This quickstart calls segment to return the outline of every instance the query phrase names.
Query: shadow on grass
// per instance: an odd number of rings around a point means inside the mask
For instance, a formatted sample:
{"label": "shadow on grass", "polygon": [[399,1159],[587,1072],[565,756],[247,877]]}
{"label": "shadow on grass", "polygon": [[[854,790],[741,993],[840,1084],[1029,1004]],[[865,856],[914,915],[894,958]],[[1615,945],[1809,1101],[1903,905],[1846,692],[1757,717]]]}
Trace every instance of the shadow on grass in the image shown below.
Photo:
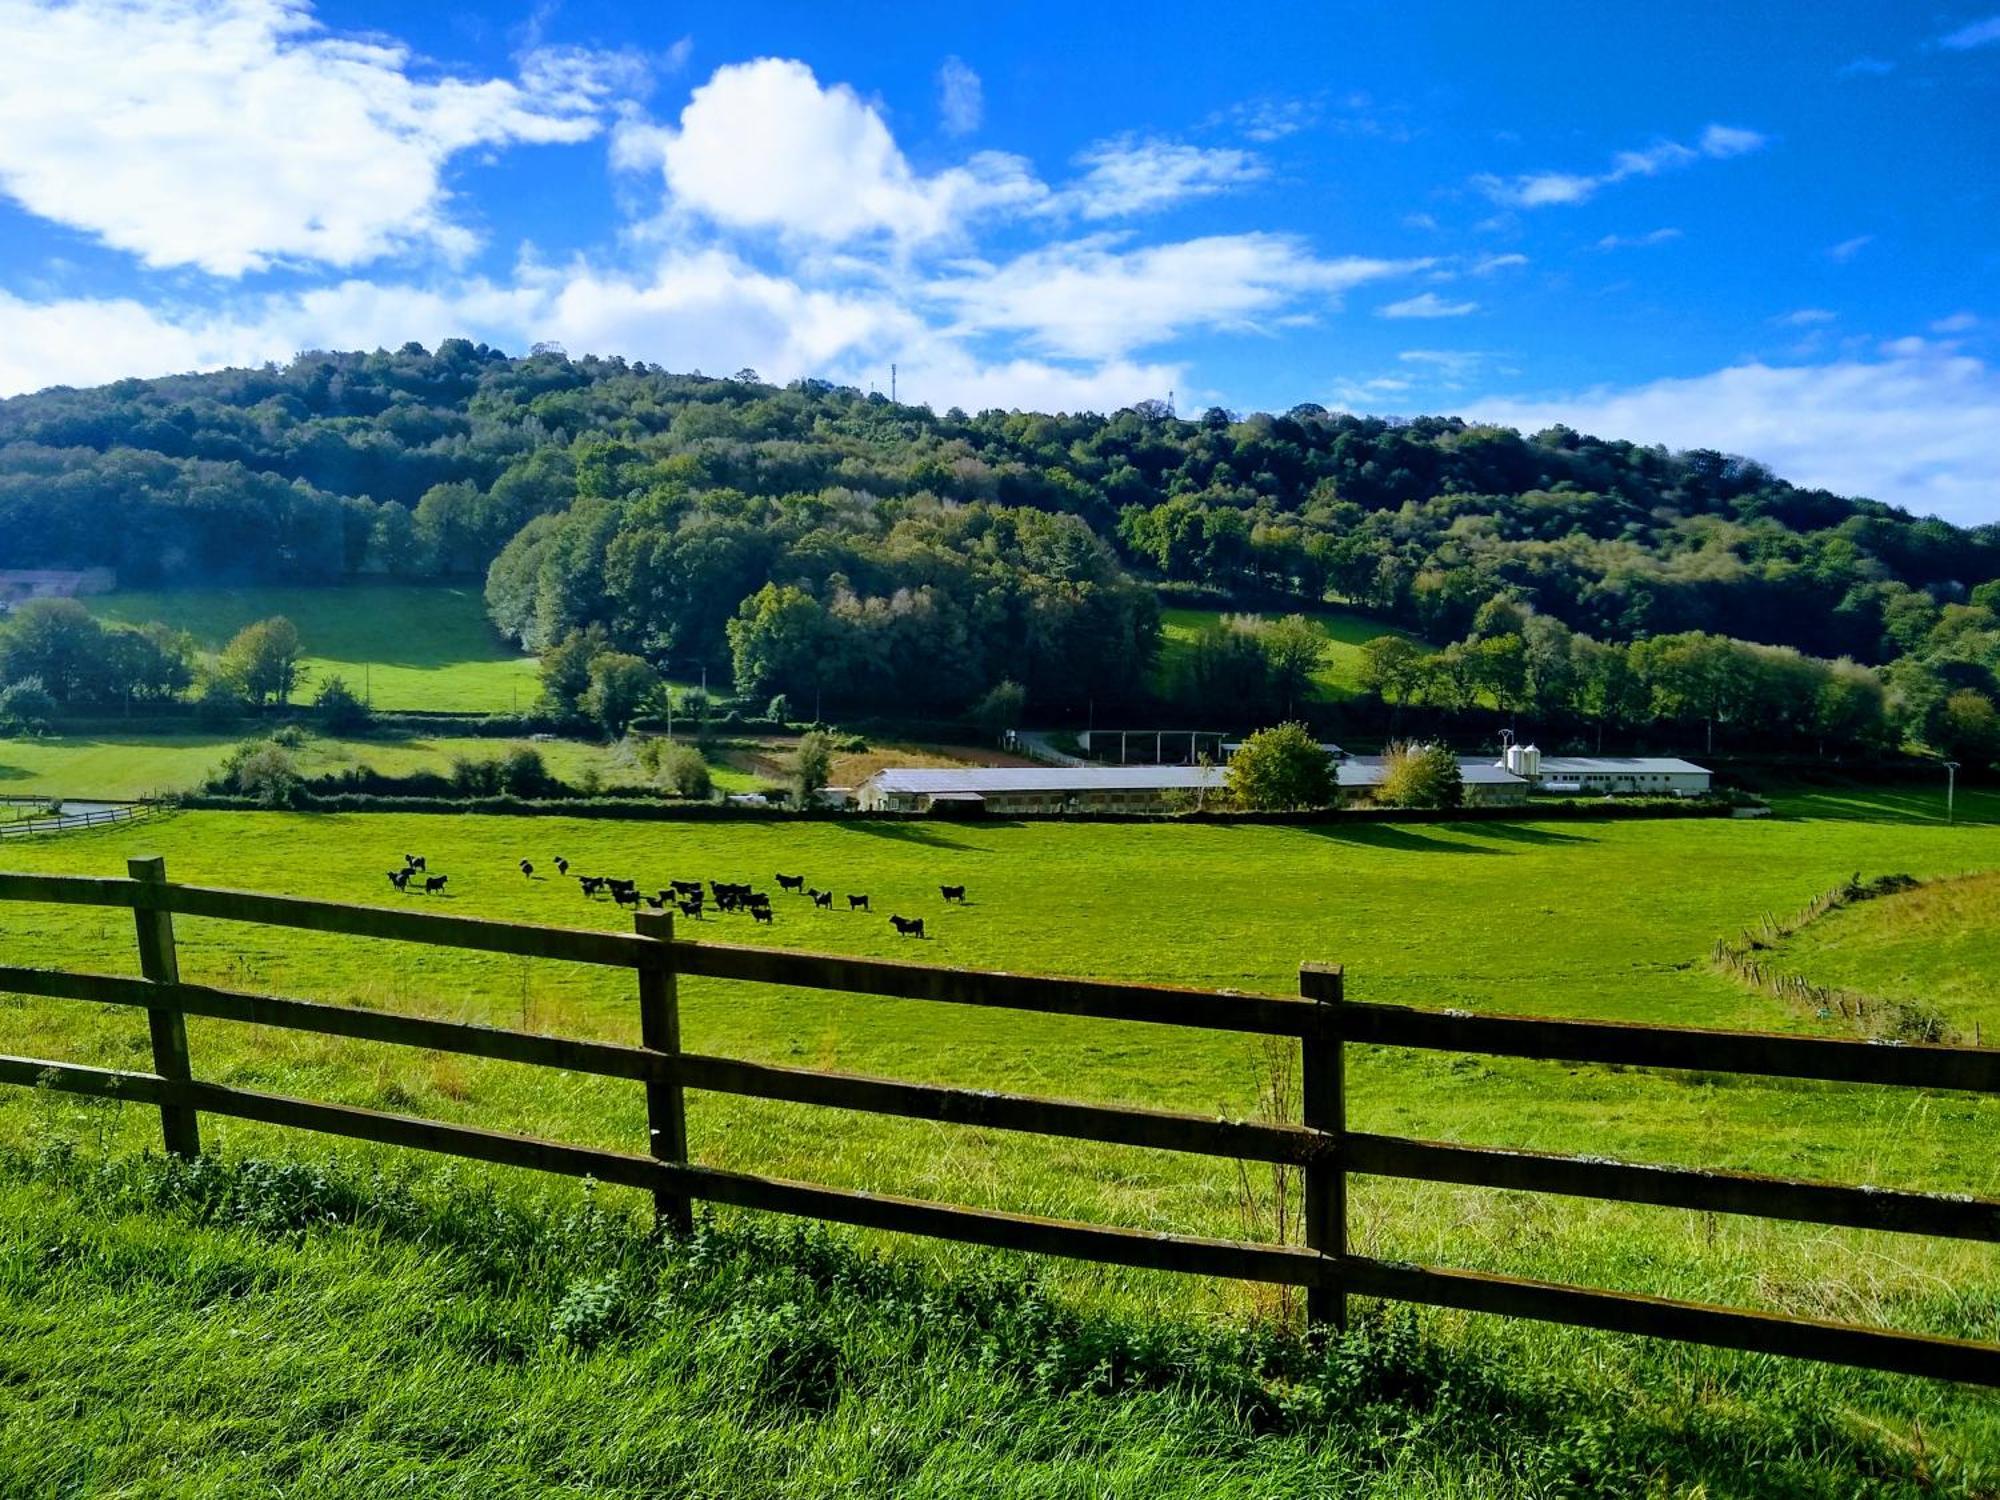
{"label": "shadow on grass", "polygon": [[[1332,841],[1360,845],[1373,848],[1411,852],[1481,856],[1502,856],[1509,851],[1445,839],[1418,832],[1410,825],[1375,823],[1344,826],[1330,823],[1303,823],[1295,826],[1298,832]],[[1425,825],[1456,828],[1461,825]]]}
{"label": "shadow on grass", "polygon": [[975,849],[977,845],[950,836],[938,825],[904,822],[882,822],[863,820],[830,825],[849,831],[889,840],[944,848]]}
{"label": "shadow on grass", "polygon": [[1594,844],[1599,841],[1586,835],[1558,831],[1544,827],[1505,822],[1469,822],[1449,825],[1454,831],[1475,837],[1489,837],[1510,842],[1541,845],[1563,845]]}

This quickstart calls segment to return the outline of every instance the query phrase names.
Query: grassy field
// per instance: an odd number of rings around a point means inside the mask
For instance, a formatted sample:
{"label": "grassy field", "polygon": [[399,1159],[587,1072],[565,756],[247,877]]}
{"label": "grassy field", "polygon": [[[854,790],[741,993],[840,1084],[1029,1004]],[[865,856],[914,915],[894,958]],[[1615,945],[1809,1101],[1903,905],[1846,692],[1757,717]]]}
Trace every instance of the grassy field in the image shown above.
{"label": "grassy field", "polygon": [[491,628],[478,585],[417,585],[387,582],[322,588],[300,587],[201,588],[155,592],[124,591],[85,600],[93,612],[106,619],[136,624],[159,620],[191,632],[206,650],[217,651],[244,625],[279,614],[296,624],[305,652],[305,681],[298,696],[308,698],[327,677],[339,674],[358,695],[366,691],[377,709],[503,712],[528,709],[540,694],[537,661],[514,650]]}
{"label": "grassy field", "polygon": [[1775,946],[1770,959],[1778,967],[1814,982],[1885,1000],[1935,1004],[1949,1022],[1969,1038],[1977,1026],[1982,1041],[2000,1045],[2000,993],[1994,984],[2000,973],[2000,873],[1989,872],[1928,883],[1908,891],[1843,907],[1813,922]]}
{"label": "grassy field", "polygon": [[[1408,633],[1375,618],[1340,609],[1309,611],[1308,616],[1330,643],[1326,658],[1314,680],[1322,697],[1333,700],[1351,697],[1360,691],[1361,644],[1380,635],[1404,635]],[[1219,611],[1168,607],[1162,611],[1163,633],[1162,649],[1154,671],[1156,691],[1170,692],[1182,657],[1196,636],[1220,617]]]}
{"label": "grassy field", "polygon": [[[1708,943],[1768,911],[1788,912],[1855,871],[1941,875],[2000,865],[2000,830],[1851,819],[1285,829],[1073,826],[643,825],[549,819],[181,814],[139,832],[107,830],[9,847],[12,867],[111,873],[143,842],[178,878],[366,901],[395,901],[381,873],[415,850],[453,878],[445,909],[582,925],[623,926],[630,918],[556,881],[523,881],[513,862],[564,854],[580,866],[643,877],[767,879],[778,868],[875,897],[877,916],[814,913],[787,897],[771,930],[721,918],[698,930],[743,940],[989,966],[1288,991],[1301,959],[1343,960],[1357,1000],[1810,1031],[1815,1024],[1707,970]],[[1356,1128],[1891,1185],[2000,1195],[2000,1100],[1421,1055],[1359,1053],[1350,1066],[1350,1118]],[[2000,1337],[2000,1257],[1987,1248],[1364,1180],[1354,1196],[1361,1252],[1977,1336]],[[1249,1040],[690,981],[683,988],[686,1044],[704,1051],[941,1082],[1254,1115],[1268,1065]],[[1243,1235],[1257,1200],[1220,1164],[697,1095],[690,1123],[696,1156],[715,1165],[1129,1225]],[[492,956],[413,950],[386,964],[380,946],[184,920],[181,971],[195,980],[617,1039],[636,1035],[633,999],[618,976]],[[631,1148],[645,1138],[638,1090],[513,1067],[198,1021],[189,1026],[198,1069],[224,1081]],[[1423,1326],[1532,1369],[1672,1369],[1732,1402],[1769,1362],[1436,1314]],[[2000,1455],[2000,1403],[1911,1382],[1818,1374],[1855,1422],[1907,1433],[1918,1419],[1933,1453]],[[25,999],[0,1012],[8,1052],[114,1065],[144,1064],[144,1022],[120,1013]],[[130,926],[108,912],[0,907],[0,945],[15,963],[132,969]],[[1159,1275],[1065,1269],[1060,1285],[1080,1297],[1180,1317],[1255,1310],[1246,1289]],[[211,1121],[208,1140],[234,1155],[334,1149],[252,1125]],[[26,1142],[47,1134],[49,1104],[22,1091],[0,1100],[0,1137]],[[157,1122],[137,1110],[91,1124],[119,1151],[154,1141]],[[890,933],[886,911],[926,915],[936,936],[921,948]],[[969,882],[971,905],[941,908],[938,882]],[[980,1260],[969,1251],[926,1248],[947,1269]]]}
{"label": "grassy field", "polygon": [[[243,740],[239,734],[119,735],[109,733],[0,741],[0,794],[141,797],[193,789]],[[464,736],[382,736],[355,739],[313,736],[292,752],[302,774],[319,777],[364,764],[388,775],[449,771],[454,758],[490,759],[525,745],[539,753],[554,776],[577,786],[594,773],[603,785],[644,785],[648,776],[622,744]],[[750,791],[768,779],[728,763],[726,750],[711,754],[711,772],[717,785],[727,791]]]}

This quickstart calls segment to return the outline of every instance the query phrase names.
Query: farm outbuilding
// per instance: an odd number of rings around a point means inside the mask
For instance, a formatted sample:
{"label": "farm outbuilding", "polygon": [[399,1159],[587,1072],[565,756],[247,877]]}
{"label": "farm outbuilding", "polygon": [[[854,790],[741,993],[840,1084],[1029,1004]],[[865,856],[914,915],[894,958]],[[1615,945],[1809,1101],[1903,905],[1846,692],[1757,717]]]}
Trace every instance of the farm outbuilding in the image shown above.
{"label": "farm outbuilding", "polygon": [[884,769],[856,788],[855,804],[861,811],[1030,813],[1097,812],[1145,813],[1172,810],[1205,791],[1219,790],[1224,784],[1223,770],[1197,766],[1136,765],[1109,767],[989,767]]}
{"label": "farm outbuilding", "polygon": [[[1460,769],[1465,806],[1520,803],[1526,800],[1530,785],[1525,779],[1483,759],[1460,757]],[[1337,769],[1339,785],[1345,793],[1371,792],[1382,783],[1387,759],[1381,756],[1352,756],[1341,762]]]}
{"label": "farm outbuilding", "polygon": [[1541,754],[1535,746],[1509,745],[1500,767],[1528,781],[1536,791],[1552,793],[1605,793],[1701,796],[1711,791],[1711,770],[1682,759],[1670,757],[1549,756]]}

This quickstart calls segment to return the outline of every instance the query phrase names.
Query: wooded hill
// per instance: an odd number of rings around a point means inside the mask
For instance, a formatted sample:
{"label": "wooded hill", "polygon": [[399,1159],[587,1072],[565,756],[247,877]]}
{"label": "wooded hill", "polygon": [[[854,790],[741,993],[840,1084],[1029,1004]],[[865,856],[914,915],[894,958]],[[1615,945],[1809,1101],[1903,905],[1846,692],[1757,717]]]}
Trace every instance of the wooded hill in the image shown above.
{"label": "wooded hill", "polygon": [[832,687],[853,700],[959,708],[1006,676],[1048,710],[1137,691],[1158,640],[1152,584],[1195,584],[1278,613],[1335,596],[1440,643],[1496,634],[1488,601],[1509,601],[1502,634],[1529,616],[1605,644],[1701,631],[1874,666],[1907,660],[1888,689],[1935,704],[1956,689],[1991,697],[2000,650],[2000,527],[1965,529],[1876,502],[1794,487],[1756,463],[1706,450],[1676,453],[1554,428],[1532,435],[1442,417],[1390,422],[1299,406],[1283,414],[1174,416],[1155,402],[1105,415],[931,411],[828,384],[675,374],[641,363],[544,353],[519,359],[453,339],[434,352],[306,353],[289,365],[59,389],[0,402],[0,528],[11,566],[112,566],[126,585],[231,578],[264,581],[483,573],[500,628],[538,649],[588,626],[658,664],[731,661],[746,691]]}

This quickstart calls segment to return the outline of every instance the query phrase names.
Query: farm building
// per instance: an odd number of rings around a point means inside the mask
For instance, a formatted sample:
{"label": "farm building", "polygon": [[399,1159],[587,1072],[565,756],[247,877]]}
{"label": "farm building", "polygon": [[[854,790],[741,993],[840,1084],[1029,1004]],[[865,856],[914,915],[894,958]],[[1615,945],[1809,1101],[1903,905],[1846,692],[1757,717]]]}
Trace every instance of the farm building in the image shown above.
{"label": "farm building", "polygon": [[[993,813],[1001,815],[1076,812],[1157,813],[1187,806],[1205,792],[1221,791],[1227,775],[1220,767],[1139,765],[1113,767],[884,769],[857,788],[854,803],[862,811]],[[1486,761],[1460,760],[1467,805],[1522,802],[1529,787],[1524,779]],[[1381,784],[1384,763],[1382,757],[1350,757],[1336,767],[1339,786],[1346,794],[1364,793]]]}
{"label": "farm building", "polygon": [[1510,745],[1498,766],[1529,782],[1536,791],[1552,793],[1613,793],[1688,796],[1703,796],[1711,789],[1712,773],[1706,768],[1676,757],[1591,757],[1543,756],[1535,746]]}
{"label": "farm building", "polygon": [[974,767],[935,769],[885,769],[868,778],[855,792],[855,805],[862,811],[942,812],[956,810],[1007,815],[1077,811],[1142,813],[1168,810],[1205,790],[1218,790],[1225,782],[1220,769],[1197,766],[1134,765],[1110,767]]}

